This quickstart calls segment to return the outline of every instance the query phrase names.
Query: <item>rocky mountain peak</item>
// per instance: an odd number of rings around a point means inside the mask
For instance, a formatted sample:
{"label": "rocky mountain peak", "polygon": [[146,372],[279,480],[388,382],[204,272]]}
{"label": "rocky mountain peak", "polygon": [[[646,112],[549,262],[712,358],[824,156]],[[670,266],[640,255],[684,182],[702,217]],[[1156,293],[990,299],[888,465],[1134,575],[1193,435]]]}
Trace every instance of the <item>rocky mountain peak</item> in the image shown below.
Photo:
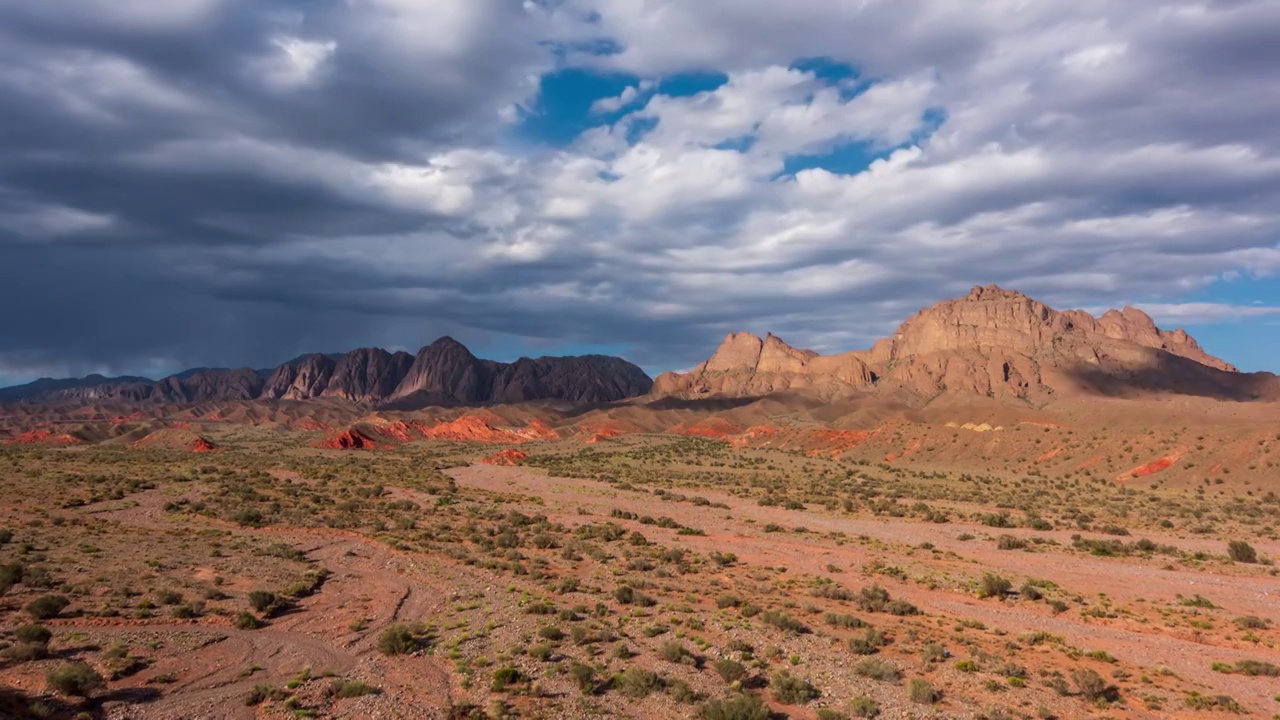
{"label": "rocky mountain peak", "polygon": [[760,337],[747,332],[729,333],[711,358],[704,364],[707,372],[723,372],[746,368],[754,369],[759,360],[764,343]]}
{"label": "rocky mountain peak", "polygon": [[664,374],[655,382],[655,392],[691,396],[722,395],[739,397],[778,391],[798,391],[826,398],[849,395],[879,386],[904,389],[928,399],[944,393],[969,393],[993,397],[1048,398],[1110,377],[1127,381],[1137,377],[1157,388],[1190,388],[1202,383],[1213,392],[1221,392],[1231,378],[1199,377],[1204,372],[1236,372],[1233,366],[1204,352],[1184,330],[1162,331],[1147,313],[1133,306],[1107,312],[1096,318],[1082,310],[1059,311],[1019,292],[994,285],[980,285],[958,298],[937,302],[902,323],[892,337],[878,342],[869,350],[826,356],[792,347],[771,334],[762,339],[749,333],[731,333],[708,361],[689,374]]}

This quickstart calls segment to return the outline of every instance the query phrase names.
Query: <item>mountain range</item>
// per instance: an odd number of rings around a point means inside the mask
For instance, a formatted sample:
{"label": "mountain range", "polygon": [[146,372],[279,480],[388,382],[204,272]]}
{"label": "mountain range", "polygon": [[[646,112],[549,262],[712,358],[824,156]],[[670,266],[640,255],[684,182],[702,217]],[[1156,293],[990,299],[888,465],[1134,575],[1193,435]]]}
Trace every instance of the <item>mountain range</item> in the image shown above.
{"label": "mountain range", "polygon": [[1017,292],[990,285],[973,288],[967,295],[923,309],[869,349],[826,355],[793,347],[774,335],[729,334],[712,356],[687,373],[665,373],[652,381],[639,367],[618,357],[601,356],[522,358],[510,364],[480,359],[451,337],[440,338],[413,355],[370,347],[342,354],[306,354],[270,370],[197,368],[156,381],[135,377],[108,378],[96,375],[76,380],[41,379],[27,385],[0,389],[0,402],[29,404],[89,404],[101,402],[192,404],[225,401],[309,401],[328,399],[389,410],[553,400],[584,404],[611,403],[641,396],[689,400],[755,398],[786,393],[824,402],[875,394],[920,406],[942,396],[976,396],[1034,406],[1081,395],[1132,396],[1156,394],[1189,395],[1236,401],[1280,399],[1280,380],[1271,373],[1242,373],[1229,363],[1205,352],[1185,330],[1162,330],[1142,311],[1129,307],[1095,316],[1081,310],[1059,311]]}
{"label": "mountain range", "polygon": [[653,382],[639,367],[617,357],[601,356],[523,358],[508,364],[478,358],[459,342],[445,336],[421,349],[416,355],[377,348],[358,349],[344,354],[313,354],[301,356],[270,370],[204,368],[185,371],[156,381],[137,377],[107,378],[97,374],[78,380],[41,379],[29,384],[0,390],[0,402],[30,404],[120,402],[191,404],[224,401],[284,400],[306,401],[327,398],[399,409],[435,405],[460,405],[552,400],[586,403],[610,402],[647,393]]}
{"label": "mountain range", "polygon": [[982,396],[1041,405],[1058,398],[1087,394],[1118,396],[1157,393],[1205,396],[1228,400],[1280,399],[1280,383],[1272,373],[1239,373],[1234,366],[1205,352],[1185,330],[1161,330],[1147,314],[1133,307],[1108,311],[1097,318],[1082,310],[1057,311],[1020,293],[991,285],[973,288],[966,296],[938,303],[907,319],[891,337],[878,341],[870,349],[827,355],[792,347],[773,334],[763,338],[747,333],[731,333],[710,358],[687,373],[664,373],[655,380],[653,394],[686,397],[754,397],[789,391],[829,400],[870,392],[895,393],[926,400],[945,395]]}

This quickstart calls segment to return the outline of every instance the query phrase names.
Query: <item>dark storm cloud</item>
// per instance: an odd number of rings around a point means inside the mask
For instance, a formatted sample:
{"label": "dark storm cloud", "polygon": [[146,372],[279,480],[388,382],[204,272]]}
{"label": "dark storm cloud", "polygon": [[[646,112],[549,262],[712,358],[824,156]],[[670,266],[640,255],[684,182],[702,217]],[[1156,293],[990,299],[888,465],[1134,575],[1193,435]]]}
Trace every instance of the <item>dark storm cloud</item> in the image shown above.
{"label": "dark storm cloud", "polygon": [[[538,46],[510,42],[520,19],[497,3],[475,3],[475,26],[444,31],[470,33],[458,51],[395,47],[374,25],[396,22],[394,5],[359,12],[359,3],[177,2],[167,11],[145,2],[56,4],[21,0],[0,6],[0,107],[6,108],[0,131],[0,298],[6,306],[30,308],[7,321],[0,337],[0,357],[44,358],[52,369],[136,368],[162,364],[269,362],[298,349],[425,341],[450,322],[377,317],[387,309],[327,303],[314,307],[289,302],[351,287],[334,275],[247,266],[207,256],[210,247],[271,244],[289,236],[372,237],[415,230],[432,221],[430,211],[396,208],[306,179],[309,169],[277,174],[238,159],[188,168],[146,162],[146,157],[178,143],[210,147],[235,138],[336,153],[344,158],[386,159],[468,134],[482,138],[498,125],[497,110],[528,92],[518,86],[544,60]],[[281,38],[342,38],[311,78],[270,80],[271,63],[282,61]],[[252,277],[261,285],[256,293],[232,290],[237,274]],[[449,61],[448,69],[435,74],[422,65],[434,59]],[[490,33],[487,20],[502,21]]]}
{"label": "dark storm cloud", "polygon": [[[0,302],[17,309],[0,334],[0,377],[90,372],[162,372],[190,365],[268,365],[297,354],[375,344],[413,347],[445,332],[479,344],[616,345],[651,369],[692,366],[729,329],[770,330],[825,351],[865,345],[919,307],[980,282],[1004,282],[1064,307],[1159,299],[1164,317],[1225,317],[1230,305],[1177,309],[1184,294],[1241,271],[1263,277],[1280,270],[1280,136],[1276,70],[1280,11],[1270,2],[1162,2],[1158,8],[1093,0],[1064,4],[954,6],[922,0],[846,4],[801,0],[785,8],[767,0],[684,2],[418,0],[11,0],[0,7]],[[512,124],[537,101],[538,77],[557,62],[620,69],[651,81],[681,70],[724,70],[730,84],[696,97],[665,97],[661,83],[567,149],[512,144]],[[784,158],[853,140],[897,151],[861,174],[782,173]],[[851,97],[790,66],[800,56],[824,55],[866,71],[867,92]],[[617,55],[555,54],[565,45],[618,48]],[[935,129],[923,117],[938,110],[948,119]]]}

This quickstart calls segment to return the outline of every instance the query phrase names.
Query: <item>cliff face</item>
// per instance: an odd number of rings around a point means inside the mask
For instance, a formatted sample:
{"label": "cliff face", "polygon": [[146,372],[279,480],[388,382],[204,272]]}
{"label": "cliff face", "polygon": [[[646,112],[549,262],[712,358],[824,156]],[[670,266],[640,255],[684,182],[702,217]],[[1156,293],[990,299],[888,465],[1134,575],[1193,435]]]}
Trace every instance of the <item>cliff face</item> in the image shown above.
{"label": "cliff face", "polygon": [[319,354],[312,354],[279,366],[268,379],[261,397],[268,399],[278,399],[301,400],[317,397],[327,388],[332,377],[336,363],[332,358]]}
{"label": "cliff face", "polygon": [[450,338],[442,338],[419,352],[393,397],[400,400],[464,404],[487,402],[506,403],[545,399],[556,399],[586,403],[608,402],[646,394],[652,386],[652,380],[636,366],[620,358],[605,356],[522,358],[513,363],[502,363],[478,359],[463,346]]}
{"label": "cliff face", "polygon": [[873,379],[868,365],[858,353],[824,356],[809,350],[796,349],[770,333],[763,339],[748,333],[733,333],[727,337],[711,358],[687,374],[665,373],[655,380],[653,393],[663,395],[751,397],[786,391],[796,391],[827,398],[846,395],[862,387],[870,385]]}
{"label": "cliff face", "polygon": [[313,354],[299,357],[265,373],[248,369],[206,369],[181,373],[156,382],[138,378],[107,379],[94,376],[83,381],[48,381],[6,391],[7,401],[37,403],[110,401],[191,403],[240,400],[307,400],[330,398],[371,405],[394,402],[402,406],[443,404],[447,405],[552,400],[592,403],[615,401],[647,393],[653,381],[638,367],[620,358],[603,356],[523,358],[511,364],[478,359],[465,346],[450,338],[441,338],[413,355],[374,348],[359,349],[340,356]]}
{"label": "cliff face", "polygon": [[413,361],[413,356],[403,352],[392,353],[378,348],[367,348],[353,351],[343,356],[335,365],[330,381],[321,394],[325,396],[337,397],[355,402],[378,402],[390,397],[403,380]]}
{"label": "cliff face", "polygon": [[814,395],[827,399],[875,390],[903,389],[926,398],[955,393],[1038,400],[1077,392],[1112,391],[1125,384],[1144,390],[1181,392],[1244,399],[1280,392],[1272,375],[1240,375],[1232,365],[1207,354],[1184,330],[1159,330],[1148,315],[1134,308],[1110,311],[1097,318],[1078,310],[1060,312],[1022,294],[994,286],[976,287],[966,296],[927,307],[903,323],[892,337],[878,342],[869,350],[826,356],[793,348],[771,335],[763,339],[744,333],[730,334],[711,358],[687,374],[666,373],[655,380],[655,395],[747,397],[785,391]]}

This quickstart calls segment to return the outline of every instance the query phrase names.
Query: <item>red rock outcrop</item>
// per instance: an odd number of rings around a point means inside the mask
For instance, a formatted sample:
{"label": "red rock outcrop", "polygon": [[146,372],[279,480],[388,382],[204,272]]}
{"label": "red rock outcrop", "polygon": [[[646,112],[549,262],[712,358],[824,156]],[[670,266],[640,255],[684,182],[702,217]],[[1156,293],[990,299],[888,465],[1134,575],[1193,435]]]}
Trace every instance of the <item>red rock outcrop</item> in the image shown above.
{"label": "red rock outcrop", "polygon": [[527,438],[513,431],[495,428],[483,418],[475,415],[466,415],[452,421],[442,422],[422,430],[423,436],[429,439],[466,442],[478,442],[514,444],[524,442]]}
{"label": "red rock outcrop", "polygon": [[39,428],[24,432],[6,440],[4,444],[25,445],[74,445],[83,444],[84,440],[68,433],[59,433],[49,428]]}
{"label": "red rock outcrop", "polygon": [[364,450],[377,449],[378,445],[369,437],[358,429],[351,428],[333,435],[316,444],[315,447],[332,449],[351,450],[355,449]]}
{"label": "red rock outcrop", "polygon": [[1155,474],[1171,467],[1185,455],[1184,451],[1179,450],[1140,466],[1134,468],[1118,477],[1117,480],[1121,481],[1140,478]]}
{"label": "red rock outcrop", "polygon": [[605,438],[619,437],[623,435],[644,432],[641,428],[635,424],[627,421],[608,418],[606,419],[594,419],[575,426],[575,431]]}
{"label": "red rock outcrop", "polygon": [[187,428],[174,426],[157,428],[141,438],[129,444],[130,448],[135,450],[150,449],[160,449],[201,453],[214,452],[218,450],[217,446],[206,438]]}
{"label": "red rock outcrop", "polygon": [[548,441],[554,441],[560,439],[560,434],[554,429],[538,418],[534,418],[523,428],[514,432],[529,440]]}
{"label": "red rock outcrop", "polygon": [[689,424],[681,424],[672,429],[670,433],[711,439],[730,439],[743,433],[743,428],[723,418],[714,416]]}
{"label": "red rock outcrop", "polygon": [[515,466],[529,458],[528,454],[518,450],[512,449],[506,449],[483,459],[482,462],[486,464],[498,466]]}

